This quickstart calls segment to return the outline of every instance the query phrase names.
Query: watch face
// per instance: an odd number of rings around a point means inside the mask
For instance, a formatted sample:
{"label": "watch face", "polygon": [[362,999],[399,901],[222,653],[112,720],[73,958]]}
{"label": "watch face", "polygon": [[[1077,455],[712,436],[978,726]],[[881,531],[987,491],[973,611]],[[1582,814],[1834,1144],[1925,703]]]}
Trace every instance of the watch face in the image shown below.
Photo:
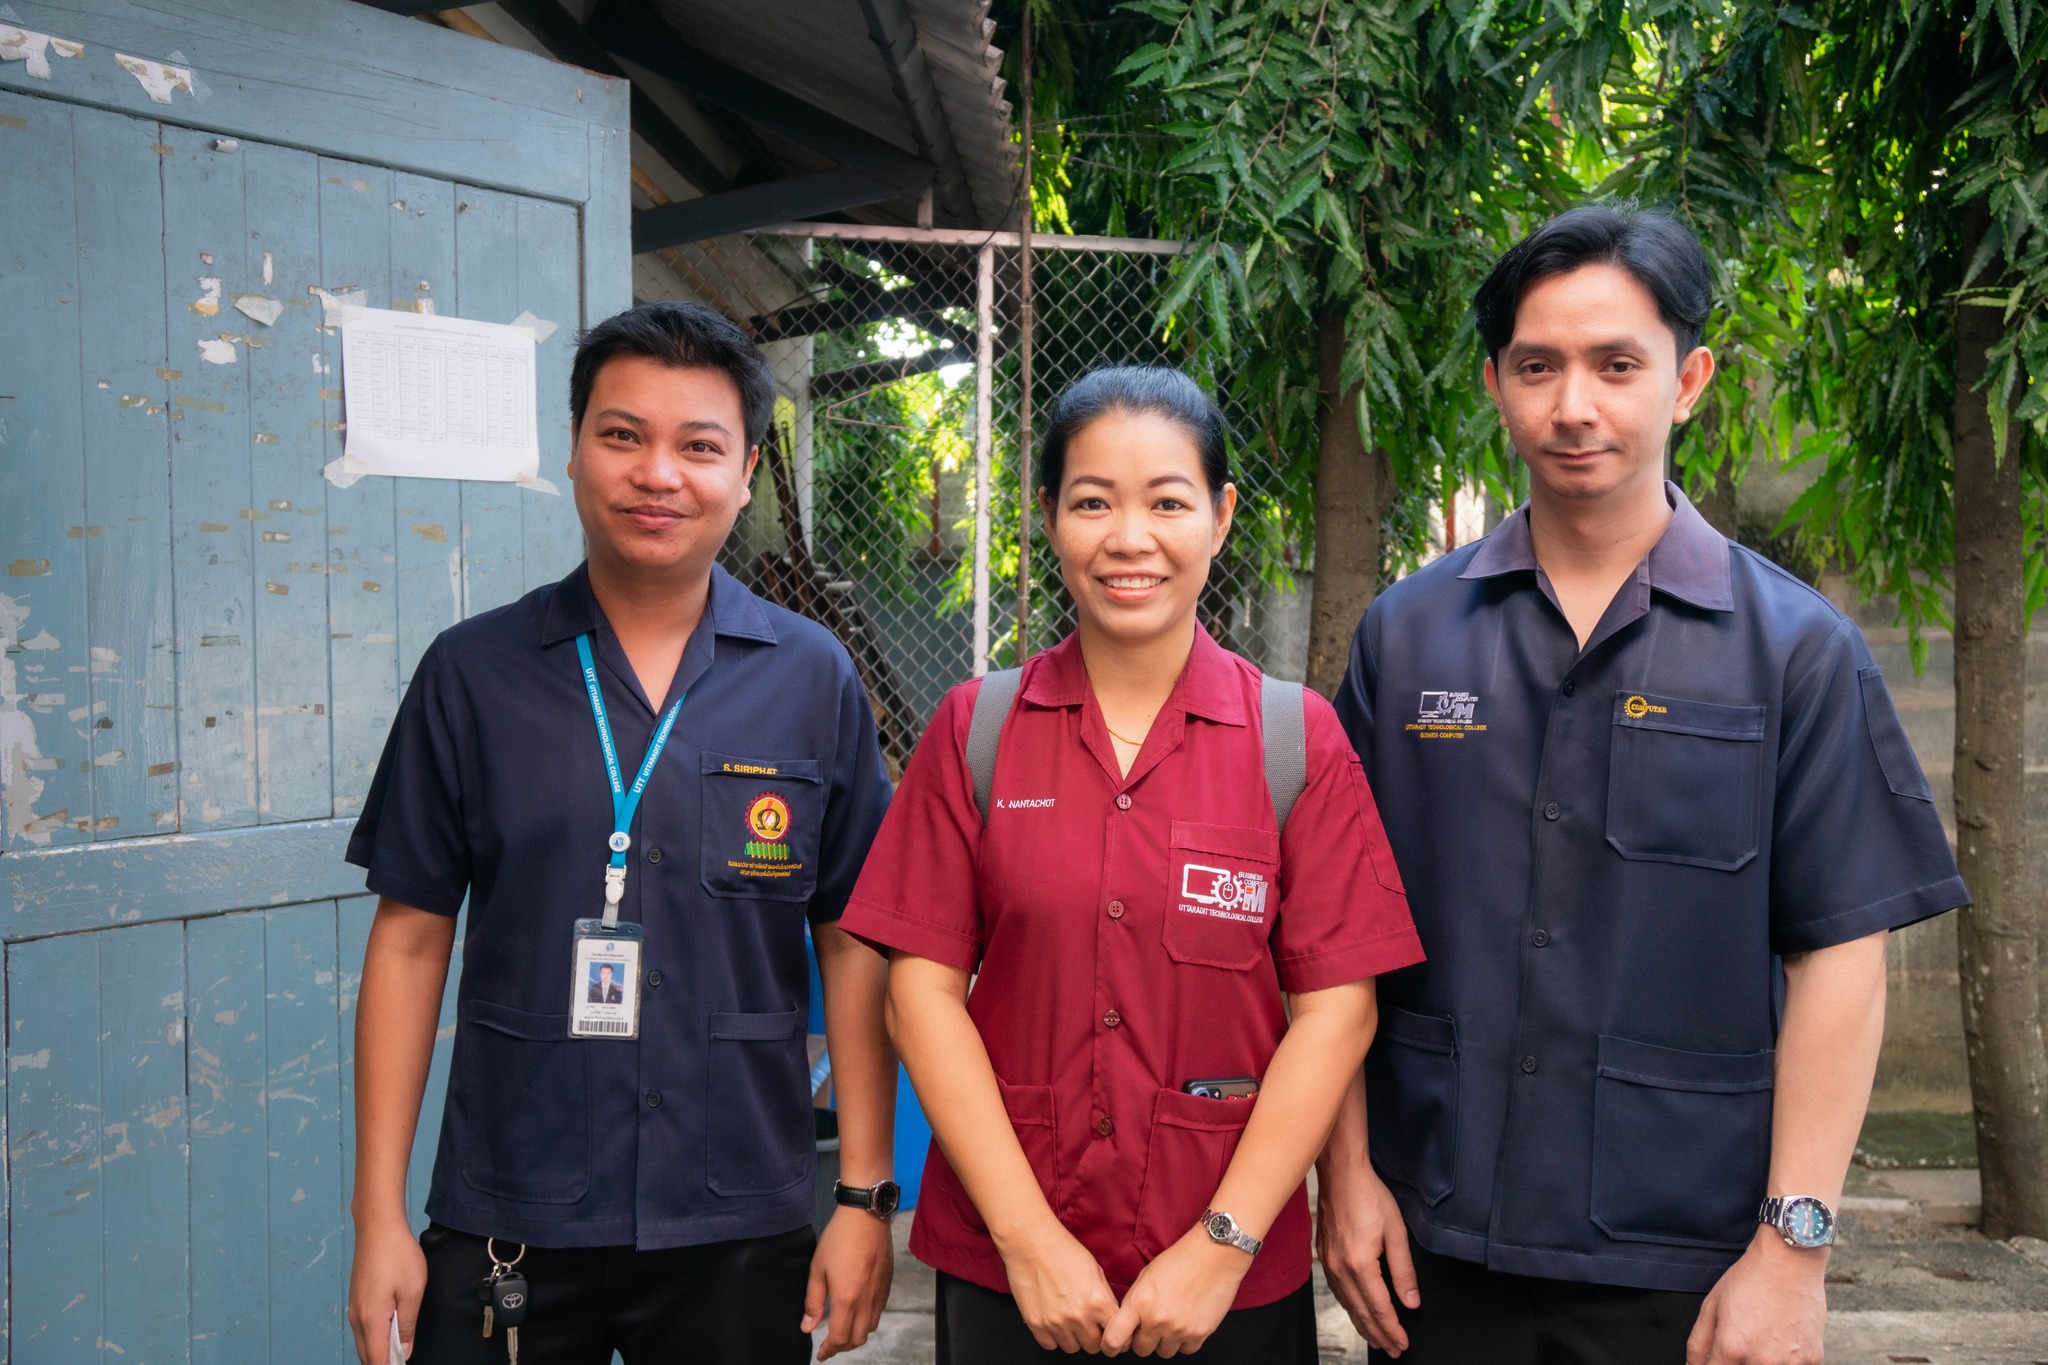
{"label": "watch face", "polygon": [[1793,1242],[1802,1247],[1820,1247],[1829,1243],[1834,1226],[1834,1215],[1823,1202],[1810,1196],[1800,1196],[1788,1202],[1782,1214],[1782,1229]]}
{"label": "watch face", "polygon": [[1234,1222],[1228,1213],[1221,1212],[1211,1213],[1207,1221],[1207,1229],[1213,1240],[1223,1241],[1229,1239],[1235,1232]]}
{"label": "watch face", "polygon": [[898,1209],[900,1201],[900,1188],[895,1181],[882,1181],[872,1189],[872,1208],[875,1213],[882,1215],[892,1214]]}

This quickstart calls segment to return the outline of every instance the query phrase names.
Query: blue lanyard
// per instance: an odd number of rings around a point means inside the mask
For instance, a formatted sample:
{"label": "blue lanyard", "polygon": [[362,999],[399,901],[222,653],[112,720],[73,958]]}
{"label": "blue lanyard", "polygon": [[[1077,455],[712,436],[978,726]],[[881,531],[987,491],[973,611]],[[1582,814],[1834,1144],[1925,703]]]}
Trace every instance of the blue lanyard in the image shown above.
{"label": "blue lanyard", "polygon": [[615,928],[627,870],[626,854],[631,844],[629,828],[641,797],[673,727],[687,693],[678,696],[659,723],[631,788],[625,787],[592,653],[589,632],[578,635],[576,643],[587,693],[607,769],[614,810],[614,829],[607,843],[612,855],[606,874],[604,928]]}

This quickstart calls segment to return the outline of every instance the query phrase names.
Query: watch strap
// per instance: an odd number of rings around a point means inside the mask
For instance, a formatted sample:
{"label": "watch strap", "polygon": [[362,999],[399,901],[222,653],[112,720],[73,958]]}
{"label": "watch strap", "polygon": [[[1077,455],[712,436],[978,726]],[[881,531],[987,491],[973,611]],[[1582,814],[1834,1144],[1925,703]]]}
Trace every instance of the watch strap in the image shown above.
{"label": "watch strap", "polygon": [[1202,1216],[1201,1225],[1208,1236],[1217,1243],[1231,1246],[1253,1256],[1257,1255],[1263,1246],[1263,1240],[1250,1236],[1241,1229],[1229,1213],[1213,1209],[1205,1209]]}
{"label": "watch strap", "polygon": [[[894,1182],[885,1180],[870,1187],[849,1186],[842,1181],[835,1180],[833,1188],[834,1203],[839,1206],[860,1209],[886,1221],[896,1212],[898,1196]],[[882,1197],[884,1189],[891,1193],[887,1198]]]}

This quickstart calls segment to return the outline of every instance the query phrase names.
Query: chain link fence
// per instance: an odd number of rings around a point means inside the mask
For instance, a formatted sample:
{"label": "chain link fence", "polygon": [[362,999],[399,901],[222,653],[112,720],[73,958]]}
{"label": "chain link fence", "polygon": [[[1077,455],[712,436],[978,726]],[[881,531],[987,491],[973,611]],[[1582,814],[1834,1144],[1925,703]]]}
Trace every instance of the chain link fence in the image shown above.
{"label": "chain link fence", "polygon": [[[875,704],[884,753],[898,772],[947,687],[987,667],[1005,667],[1071,631],[1073,612],[1037,522],[1020,497],[1020,438],[1025,428],[1022,251],[1017,234],[802,225],[775,230],[779,256],[797,275],[794,297],[747,320],[779,378],[781,396],[750,506],[726,552],[725,565],[759,593],[827,624],[849,646]],[[1033,238],[1031,387],[1034,440],[1060,390],[1091,368],[1114,364],[1182,364],[1186,350],[1156,319],[1180,247],[1164,242],[1039,236]],[[1234,413],[1233,473],[1242,497],[1236,526],[1202,596],[1202,617],[1217,639],[1279,677],[1304,677],[1311,575],[1302,567],[1307,537],[1283,490],[1282,454]],[[1404,523],[1443,512],[1408,500],[1392,513]],[[1018,575],[1024,534],[1030,537],[1027,573]],[[1023,650],[1017,626],[1020,599],[1027,603]]]}

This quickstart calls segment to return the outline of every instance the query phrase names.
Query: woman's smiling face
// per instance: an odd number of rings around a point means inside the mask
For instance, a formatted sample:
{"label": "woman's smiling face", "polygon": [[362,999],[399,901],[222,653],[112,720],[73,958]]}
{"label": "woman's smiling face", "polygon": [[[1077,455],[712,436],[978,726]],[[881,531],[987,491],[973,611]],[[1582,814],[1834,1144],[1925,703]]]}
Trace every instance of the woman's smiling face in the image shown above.
{"label": "woman's smiling face", "polygon": [[1048,535],[1084,627],[1111,639],[1135,642],[1189,627],[1211,563],[1228,533],[1237,495],[1231,484],[1215,495],[1208,488],[1196,439],[1184,426],[1156,413],[1109,411],[1073,434],[1067,445],[1061,487],[1040,492]]}

